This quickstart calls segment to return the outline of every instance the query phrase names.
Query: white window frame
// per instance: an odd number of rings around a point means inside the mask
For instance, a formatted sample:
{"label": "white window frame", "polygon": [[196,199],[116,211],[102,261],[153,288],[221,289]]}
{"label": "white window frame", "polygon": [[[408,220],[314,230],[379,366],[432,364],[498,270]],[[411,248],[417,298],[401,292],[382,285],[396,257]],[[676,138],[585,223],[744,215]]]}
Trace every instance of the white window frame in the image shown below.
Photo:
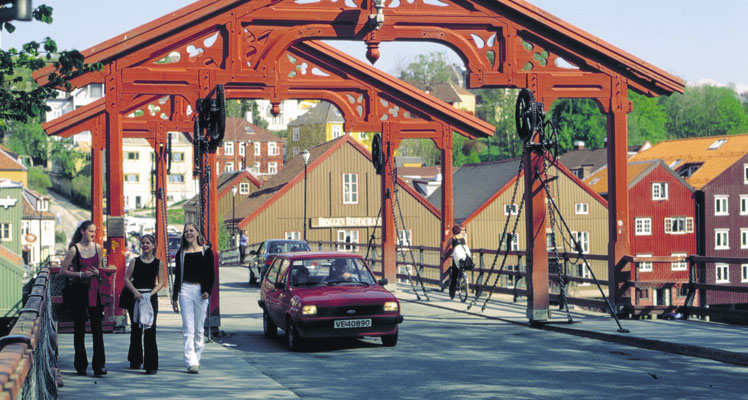
{"label": "white window frame", "polygon": [[715,266],[715,283],[719,284],[722,283],[730,283],[729,270],[729,264],[717,263]]}
{"label": "white window frame", "polygon": [[[337,230],[337,242],[342,244],[337,244],[337,251],[348,251],[359,252],[359,246],[353,244],[359,244],[359,230]],[[347,236],[350,237],[350,243],[352,244],[347,244],[346,240],[345,240]]]}
{"label": "white window frame", "polygon": [[277,174],[278,170],[278,163],[276,162],[269,162],[268,165],[268,174]]}
{"label": "white window frame", "polygon": [[246,153],[246,143],[244,142],[240,142],[239,145],[239,154],[240,156],[244,156]]}
{"label": "white window frame", "polygon": [[343,128],[344,127],[340,124],[333,124],[331,127],[331,133],[332,139],[335,139],[340,137],[344,135]]}
{"label": "white window frame", "polygon": [[635,218],[635,236],[652,235],[652,223],[651,218],[647,217],[643,217],[641,218]]}
{"label": "white window frame", "polygon": [[588,215],[589,213],[589,204],[587,203],[575,203],[575,214],[578,215]]}
{"label": "white window frame", "polygon": [[261,143],[259,142],[254,142],[254,155],[256,156],[260,156],[261,154]]}
{"label": "white window frame", "polygon": [[359,140],[363,140],[362,141],[367,139],[367,133],[365,132],[359,132],[358,137],[359,135]]}
{"label": "white window frame", "polygon": [[229,141],[228,141],[224,143],[224,154],[227,156],[233,156],[234,154],[234,143]]}
{"label": "white window frame", "polygon": [[286,232],[285,233],[285,239],[288,240],[301,240],[301,232],[297,231],[288,231]]}
{"label": "white window frame", "polygon": [[250,190],[249,183],[245,182],[240,182],[239,187],[239,194],[245,195],[249,194],[249,188]]}
{"label": "white window frame", "polygon": [[748,249],[748,228],[741,228],[740,231],[740,248],[743,249]]}
{"label": "white window frame", "polygon": [[[589,231],[585,231],[575,232],[573,230],[572,235],[575,240],[581,244],[583,254],[589,254],[590,252]],[[573,251],[577,251],[574,248]]]}
{"label": "white window frame", "polygon": [[[579,278],[590,279],[591,275],[589,267],[586,264],[582,263],[581,264],[577,264],[579,269]],[[579,286],[589,286],[592,284],[588,282],[583,282],[578,285]]]}
{"label": "white window frame", "polygon": [[260,162],[255,162],[253,165],[254,168],[259,174],[261,166]]}
{"label": "white window frame", "polygon": [[714,216],[725,216],[729,215],[729,195],[714,195]]}
{"label": "white window frame", "polygon": [[[343,173],[342,176],[342,196],[343,204],[359,204],[359,194],[358,173]],[[347,183],[347,178],[351,179]]]}
{"label": "white window frame", "polygon": [[225,169],[224,167],[225,172],[233,172],[234,170],[234,163],[232,162],[226,162],[225,165]]}
{"label": "white window frame", "polygon": [[185,153],[183,152],[173,152],[172,155],[172,162],[184,162],[185,160]]}
{"label": "white window frame", "polygon": [[505,203],[503,209],[504,214],[505,216],[510,215],[518,215],[519,211],[519,205],[515,203],[511,204],[507,203]]}
{"label": "white window frame", "polygon": [[268,142],[268,155],[271,156],[275,156],[279,155],[279,147],[276,142]]}
{"label": "white window frame", "polygon": [[715,237],[714,250],[730,250],[729,243],[729,229],[715,229]]}
{"label": "white window frame", "polygon": [[740,195],[740,215],[748,215],[748,195]]}
{"label": "white window frame", "polygon": [[669,234],[676,235],[682,234],[693,233],[693,218],[689,217],[665,217],[664,220],[664,230],[665,234]]}
{"label": "white window frame", "polygon": [[748,282],[748,264],[742,264],[741,267],[741,283],[745,283]]}
{"label": "white window frame", "polygon": [[13,240],[13,236],[12,223],[0,223],[0,241],[11,241]]}
{"label": "white window frame", "polygon": [[[638,267],[639,272],[652,272],[653,270],[653,263],[651,262],[638,262],[637,269]],[[652,257],[652,254],[637,254],[636,257],[646,258],[647,257]]]}
{"label": "white window frame", "polygon": [[[398,248],[403,247],[408,247],[412,246],[412,230],[408,229],[409,230],[399,230],[398,233],[398,240],[397,244]],[[399,249],[402,251],[406,251],[409,249]]]}
{"label": "white window frame", "polygon": [[[129,151],[127,152],[126,153],[126,161],[139,161],[139,157],[140,153],[136,151]],[[131,154],[134,157],[132,158],[131,159]]]}
{"label": "white window frame", "polygon": [[299,129],[298,127],[294,127],[292,130],[292,141],[296,142],[299,141]]}
{"label": "white window frame", "polygon": [[[685,260],[681,262],[672,262],[671,265],[671,270],[674,271],[684,271],[688,270],[688,264]],[[683,257],[683,258],[687,257],[687,253],[671,253],[671,257]]]}
{"label": "white window frame", "polygon": [[744,184],[748,185],[748,164],[744,164]]}
{"label": "white window frame", "polygon": [[667,200],[669,196],[669,186],[667,182],[652,182],[652,200]]}
{"label": "white window frame", "polygon": [[[509,251],[518,251],[519,247],[519,235],[516,233],[514,233],[511,241],[509,244]],[[500,243],[500,249],[505,251],[506,249],[506,242],[505,235],[512,235],[509,233],[505,233],[507,234],[501,234],[499,235]]]}
{"label": "white window frame", "polygon": [[296,156],[300,153],[300,151],[299,147],[293,147],[292,153],[294,158]]}
{"label": "white window frame", "polygon": [[169,174],[168,177],[169,183],[174,184],[181,184],[185,183],[185,180],[184,175],[180,174]]}
{"label": "white window frame", "polygon": [[[124,174],[124,179],[125,183],[135,184],[139,183],[139,178],[140,174],[137,174],[131,173],[129,174]],[[135,178],[135,180],[131,180],[128,178],[133,177]]]}

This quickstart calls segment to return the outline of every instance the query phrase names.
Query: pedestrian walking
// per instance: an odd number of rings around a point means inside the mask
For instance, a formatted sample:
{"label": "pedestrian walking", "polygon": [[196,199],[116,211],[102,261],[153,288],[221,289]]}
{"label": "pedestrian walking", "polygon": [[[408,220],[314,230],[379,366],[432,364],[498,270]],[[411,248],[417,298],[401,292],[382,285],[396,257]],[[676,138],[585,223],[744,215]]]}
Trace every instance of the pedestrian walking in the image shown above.
{"label": "pedestrian walking", "polygon": [[[156,241],[153,235],[145,234],[140,240],[141,255],[131,261],[125,274],[125,286],[133,294],[134,300],[128,308],[131,321],[131,331],[128,358],[130,369],[139,369],[143,366],[146,374],[156,374],[158,370],[158,351],[156,337],[156,322],[158,311],[158,293],[164,285],[164,265],[162,261],[155,257]],[[150,305],[149,326],[143,323],[143,316],[148,314],[141,311],[143,307]]]}
{"label": "pedestrian walking", "polygon": [[198,373],[201,356],[204,346],[204,324],[215,279],[214,262],[214,255],[212,249],[208,246],[203,244],[203,240],[194,223],[187,223],[184,227],[180,246],[175,257],[176,262],[172,304],[174,311],[181,314],[184,351],[184,359],[188,373]]}
{"label": "pedestrian walking", "polygon": [[246,254],[246,249],[248,245],[248,238],[246,235],[246,231],[243,230],[241,231],[239,247],[240,255],[240,264],[243,265],[244,263],[245,258]]}

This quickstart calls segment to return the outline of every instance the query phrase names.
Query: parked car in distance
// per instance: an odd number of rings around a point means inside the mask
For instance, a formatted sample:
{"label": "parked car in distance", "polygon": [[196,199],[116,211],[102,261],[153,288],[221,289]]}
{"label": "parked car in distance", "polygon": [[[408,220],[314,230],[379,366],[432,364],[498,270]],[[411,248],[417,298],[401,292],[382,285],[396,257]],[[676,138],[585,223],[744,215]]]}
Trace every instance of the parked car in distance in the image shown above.
{"label": "parked car in distance", "polygon": [[361,256],[353,253],[325,252],[298,252],[277,255],[261,284],[261,295],[258,302],[263,311],[263,330],[266,338],[276,337],[278,327],[285,330],[288,346],[293,351],[299,351],[308,339],[325,338],[360,337],[369,336],[380,337],[384,346],[396,346],[398,339],[398,326],[403,320],[398,299],[385,288],[386,280],[377,281]]}
{"label": "parked car in distance", "polygon": [[256,284],[259,278],[260,282],[276,255],[282,253],[291,252],[310,251],[310,248],[306,241],[302,240],[280,239],[270,239],[261,243],[257,249],[249,251],[248,255],[249,259],[249,284]]}
{"label": "parked car in distance", "polygon": [[173,273],[173,269],[175,268],[175,259],[177,251],[181,244],[181,235],[174,235],[170,234],[167,236],[168,240],[168,261],[167,268],[169,273]]}

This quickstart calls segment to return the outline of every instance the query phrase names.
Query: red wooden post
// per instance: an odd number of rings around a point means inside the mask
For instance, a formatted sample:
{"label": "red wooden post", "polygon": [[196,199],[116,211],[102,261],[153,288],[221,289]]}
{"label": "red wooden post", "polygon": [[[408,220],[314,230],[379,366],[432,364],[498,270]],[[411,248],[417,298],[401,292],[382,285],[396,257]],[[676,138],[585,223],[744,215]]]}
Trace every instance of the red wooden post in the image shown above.
{"label": "red wooden post", "polygon": [[208,186],[208,200],[206,206],[209,217],[208,222],[209,229],[208,238],[211,244],[214,255],[214,263],[215,279],[210,302],[210,325],[217,328],[220,324],[220,307],[219,284],[219,275],[220,269],[218,253],[219,252],[218,231],[219,222],[217,189],[218,171],[216,171],[216,161],[217,157],[215,152],[208,152],[206,166],[209,170],[210,174],[210,182]]}
{"label": "red wooden post", "polygon": [[547,225],[546,214],[546,194],[543,188],[543,183],[537,178],[537,172],[542,170],[544,158],[532,152],[524,155],[525,207],[527,262],[526,280],[528,293],[527,316],[530,322],[542,322],[550,319],[549,299],[548,256],[546,242],[546,229]]}
{"label": "red wooden post", "polygon": [[382,122],[382,149],[385,161],[380,181],[381,185],[382,223],[382,265],[383,277],[393,284],[397,282],[397,259],[396,255],[397,239],[397,233],[395,230],[394,220],[396,216],[393,214],[394,186],[392,171],[394,160],[394,151],[396,146],[393,142],[393,134],[390,123]]}
{"label": "red wooden post", "polygon": [[92,130],[91,179],[91,199],[92,203],[91,216],[91,220],[97,227],[96,238],[96,242],[103,246],[104,222],[103,213],[103,198],[104,194],[103,179],[103,151],[106,147],[106,119],[104,114],[98,114]]}
{"label": "red wooden post", "polygon": [[[156,252],[156,256],[164,262],[164,269],[168,264],[168,254],[167,227],[164,223],[166,216],[163,211],[167,206],[167,187],[166,182],[168,178],[166,168],[166,142],[165,138],[166,134],[163,130],[163,127],[158,127],[158,131],[154,132],[156,137],[154,149],[156,162],[156,239],[157,243]],[[164,283],[168,286],[168,278]],[[165,269],[164,277],[167,271]]]}
{"label": "red wooden post", "polygon": [[453,162],[452,153],[452,139],[450,131],[445,130],[441,142],[441,163],[442,183],[441,202],[442,200],[441,214],[441,230],[440,234],[441,242],[441,250],[440,255],[443,260],[441,263],[440,278],[446,277],[451,265],[451,259],[443,259],[445,252],[449,246],[452,235],[450,231],[454,223],[453,183],[453,170],[452,166]]}

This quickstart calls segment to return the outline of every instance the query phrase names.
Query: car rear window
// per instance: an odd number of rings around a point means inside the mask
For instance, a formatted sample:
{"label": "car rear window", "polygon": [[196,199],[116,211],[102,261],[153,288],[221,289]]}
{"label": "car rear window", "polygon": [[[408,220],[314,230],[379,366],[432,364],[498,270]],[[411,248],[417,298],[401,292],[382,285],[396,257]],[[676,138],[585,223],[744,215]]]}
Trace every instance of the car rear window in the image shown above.
{"label": "car rear window", "polygon": [[355,283],[360,283],[368,285],[375,285],[376,281],[371,273],[361,259],[357,258],[343,258],[338,257],[334,258],[297,259],[293,261],[291,273],[291,283],[293,287],[324,285]]}
{"label": "car rear window", "polygon": [[290,252],[311,251],[307,243],[299,241],[300,242],[273,242],[269,247],[269,253],[273,254]]}

